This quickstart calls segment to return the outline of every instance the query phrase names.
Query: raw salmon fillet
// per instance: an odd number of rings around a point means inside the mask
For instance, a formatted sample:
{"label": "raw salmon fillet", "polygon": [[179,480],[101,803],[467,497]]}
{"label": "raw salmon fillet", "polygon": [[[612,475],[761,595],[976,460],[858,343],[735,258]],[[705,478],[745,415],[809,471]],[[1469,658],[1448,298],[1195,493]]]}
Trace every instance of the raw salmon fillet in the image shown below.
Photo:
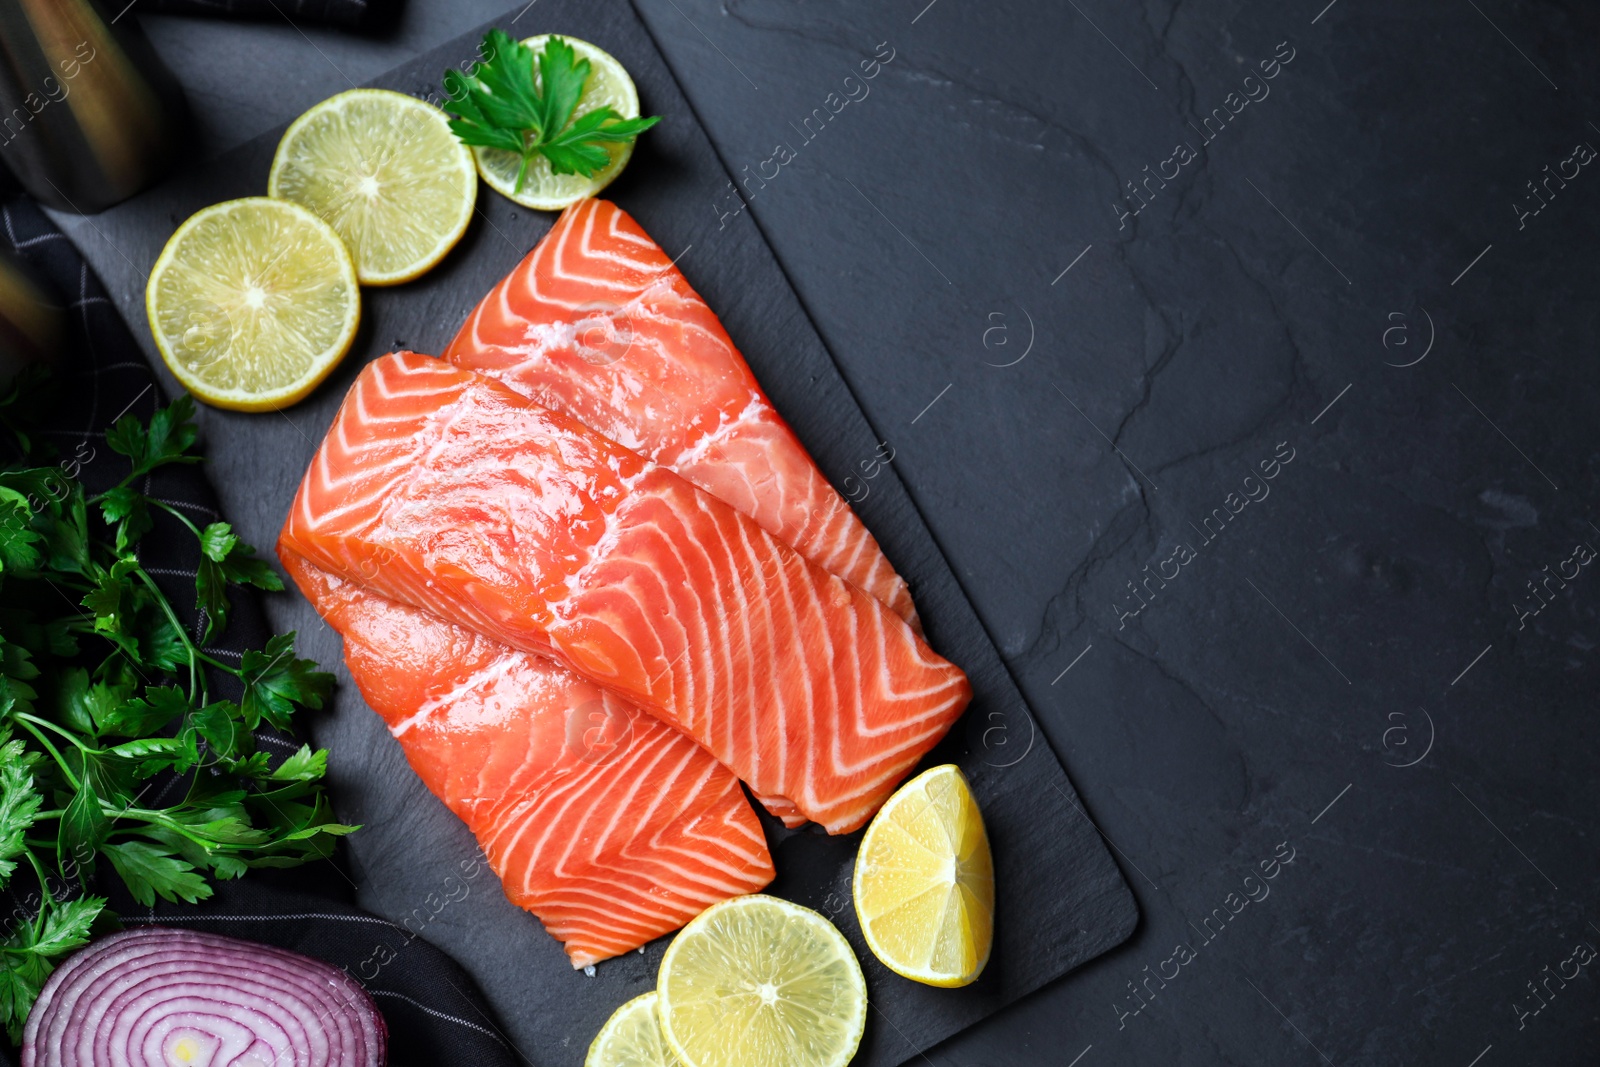
{"label": "raw salmon fillet", "polygon": [[382,716],[419,776],[473,831],[512,902],[531,911],[564,946],[575,968],[621,954],[679,927],[716,901],[762,889],[774,875],[763,832],[734,775],[677,730],[545,659],[515,650],[328,573],[291,551],[279,549],[285,568],[318,612],[344,639],[346,664],[368,704]]}
{"label": "raw salmon fillet", "polygon": [[444,354],[458,366],[487,373],[548,408],[565,412],[598,432],[668,468],[746,515],[802,555],[882,601],[916,626],[911,593],[844,499],[830,485],[765,394],[717,318],[663,251],[629,215],[607,200],[587,199],[568,207],[544,239],[474,310]]}
{"label": "raw salmon fillet", "polygon": [[561,413],[544,408],[493,380],[411,352],[375,360],[360,373],[303,480],[284,529],[283,544],[325,569],[518,649],[546,655],[685,732],[768,801],[840,833],[860,827],[919,759],[947,731],[971,697],[966,675],[930,650],[909,625],[870,596],[805,559],[744,515],[672,473]]}

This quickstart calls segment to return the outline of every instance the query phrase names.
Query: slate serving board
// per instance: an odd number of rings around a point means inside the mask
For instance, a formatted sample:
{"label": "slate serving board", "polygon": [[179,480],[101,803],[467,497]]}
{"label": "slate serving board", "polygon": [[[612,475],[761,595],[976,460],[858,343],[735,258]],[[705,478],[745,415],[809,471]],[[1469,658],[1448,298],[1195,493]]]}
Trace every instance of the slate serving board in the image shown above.
{"label": "slate serving board", "polygon": [[[968,774],[984,811],[995,854],[998,897],[996,945],[980,982],[957,991],[931,990],[891,975],[864,948],[850,903],[849,884],[858,835],[835,838],[766,821],[778,872],[772,891],[826,913],[842,928],[862,959],[873,1007],[858,1064],[898,1064],[1128,938],[1138,919],[1132,896],[891,465],[873,465],[879,443],[749,215],[722,219],[728,176],[644,27],[626,4],[544,0],[513,23],[514,10],[496,23],[520,36],[555,31],[594,41],[618,57],[637,80],[645,111],[664,118],[642,141],[627,172],[607,192],[663,246],[719,315],[773,399],[830,478],[853,498],[892,562],[911,584],[932,645],[970,673],[976,694],[971,710],[928,762],[957,761]],[[414,778],[400,749],[347,680],[338,638],[293,592],[267,599],[275,625],[300,631],[302,651],[338,672],[341,683],[330,711],[311,725],[317,743],[332,749],[331,782],[340,818],[365,825],[349,842],[349,865],[363,904],[451,952],[478,981],[497,1016],[493,1023],[530,1064],[577,1065],[596,1031],[616,1005],[652,987],[664,942],[598,966],[593,976],[571,970],[558,946],[531,917],[506,901],[463,826]],[[364,322],[350,358],[312,398],[280,415],[203,411],[205,446],[226,515],[251,543],[270,547],[304,468],[360,365],[396,347],[439,353],[475,302],[539,240],[554,217],[527,211],[482,188],[477,219],[446,261],[417,283],[364,293]],[[277,130],[103,214],[67,225],[153,358],[142,301],[146,273],[176,225],[198,208],[226,198],[263,194]],[[422,96],[436,90],[443,68],[472,59],[482,28],[371,83]]]}

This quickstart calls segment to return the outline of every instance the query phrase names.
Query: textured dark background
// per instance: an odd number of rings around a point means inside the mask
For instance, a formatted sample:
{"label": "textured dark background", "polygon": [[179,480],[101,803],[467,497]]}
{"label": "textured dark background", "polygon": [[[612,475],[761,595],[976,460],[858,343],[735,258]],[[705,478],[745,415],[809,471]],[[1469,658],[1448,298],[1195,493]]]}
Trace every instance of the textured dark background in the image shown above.
{"label": "textured dark background", "polygon": [[[933,1064],[1590,1063],[1600,1045],[1594,962],[1565,984],[1553,976],[1581,942],[1600,947],[1594,726],[1600,580],[1587,565],[1538,612],[1527,582],[1558,571],[1580,541],[1597,548],[1596,166],[1582,167],[1535,216],[1531,190],[1585,141],[1599,149],[1594,6],[1507,0],[1045,3],[638,0],[638,6],[731,171],[757,170],[781,141],[795,151],[749,206],[878,432],[897,448],[896,466],[1133,885],[1145,921],[1129,944],[928,1054]],[[412,1],[388,36],[367,40],[307,27],[145,19],[148,32],[187,86],[205,129],[199,155],[220,152],[505,10],[503,0]],[[848,104],[808,143],[801,125],[882,41],[896,51],[863,100]],[[1208,943],[1195,929],[1284,841],[1296,857]],[[1119,229],[1123,183],[1158,171],[1184,141],[1197,156]],[[1196,552],[1141,610],[1126,584],[1156,573],[1182,543]],[[1128,986],[1163,968],[1180,940],[1194,953],[1140,1010]],[[1266,486],[1244,478],[1281,445],[1294,456]],[[1294,58],[1269,82],[1243,81],[1283,43]],[[1255,493],[1211,544],[1195,526]],[[1196,127],[1217,107],[1229,120],[1208,145]],[[708,219],[736,206],[708,196]]]}

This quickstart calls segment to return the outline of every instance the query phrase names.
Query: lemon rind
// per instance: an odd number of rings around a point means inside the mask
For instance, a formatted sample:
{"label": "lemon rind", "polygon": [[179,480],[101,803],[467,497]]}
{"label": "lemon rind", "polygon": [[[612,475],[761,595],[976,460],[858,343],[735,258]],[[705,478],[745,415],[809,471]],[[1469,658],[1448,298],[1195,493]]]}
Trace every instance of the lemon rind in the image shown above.
{"label": "lemon rind", "polygon": [[[656,991],[652,990],[631,999],[616,1009],[597,1033],[590,1046],[585,1058],[584,1067],[600,1067],[599,1057],[605,1040],[610,1036],[628,1014],[644,1001],[652,1002],[647,1010],[654,1016],[656,1014],[654,1003],[658,998]],[[656,1022],[659,1028],[659,1016]],[[662,1061],[664,1066],[668,1061]]]}
{"label": "lemon rind", "polygon": [[[916,788],[923,788],[926,780],[937,774],[946,774],[953,770],[958,775],[970,800],[976,808],[975,798],[971,798],[970,785],[957,765],[943,764],[927,770],[900,786],[874,817],[858,848],[856,867],[852,875],[852,896],[863,938],[878,961],[898,976],[937,988],[959,988],[973,983],[980,977],[992,956],[993,946],[992,930],[986,949],[970,971],[958,974],[908,966],[896,960],[875,934],[872,924],[862,912],[864,867],[860,858],[866,851],[879,821],[895,804],[897,799]],[[985,826],[985,844],[987,848],[987,834]],[[978,817],[982,826],[980,810]]]}
{"label": "lemon rind", "polygon": [[668,946],[658,971],[657,996],[657,1012],[664,1042],[675,1057],[687,1067],[699,1067],[672,1030],[669,1013],[670,1004],[665,992],[666,978],[679,946],[701,926],[709,925],[711,917],[729,908],[750,906],[754,902],[774,905],[813,926],[825,938],[834,942],[841,957],[849,963],[860,991],[859,1006],[853,1018],[844,1020],[848,1025],[847,1049],[836,1064],[818,1064],[813,1067],[843,1067],[854,1059],[864,1034],[868,1001],[864,975],[854,951],[837,927],[819,912],[769,894],[747,894],[722,901],[705,910],[682,929]]}
{"label": "lemon rind", "polygon": [[[281,172],[286,163],[286,147],[315,116],[357,97],[396,98],[406,106],[438,116],[451,140],[459,150],[462,168],[477,175],[482,173],[475,152],[459,141],[448,127],[445,113],[423,101],[397,91],[372,88],[354,88],[334,95],[313,106],[296,118],[285,131],[275,151],[268,179],[268,197],[290,203],[298,202],[282,196],[279,189]],[[363,286],[384,287],[402,284],[416,279],[438,265],[459,242],[469,226],[476,207],[476,189],[474,185],[466,210],[450,232],[443,237],[435,249],[403,270],[385,273],[364,271],[360,265],[356,265],[358,282]]]}
{"label": "lemon rind", "polygon": [[[352,346],[361,321],[361,302],[354,264],[343,241],[331,225],[309,210],[293,202],[258,196],[241,198],[211,205],[194,213],[175,230],[152,267],[147,281],[145,307],[151,335],[163,362],[180,384],[198,399],[214,407],[245,412],[280,410],[300,401],[314,391],[343,360]],[[155,296],[158,278],[176,257],[182,239],[203,220],[213,215],[236,210],[246,203],[258,203],[297,213],[330,239],[337,261],[346,273],[356,299],[351,301],[345,324],[337,343],[325,350],[320,361],[300,379],[270,394],[217,389],[183,369],[158,324]]]}

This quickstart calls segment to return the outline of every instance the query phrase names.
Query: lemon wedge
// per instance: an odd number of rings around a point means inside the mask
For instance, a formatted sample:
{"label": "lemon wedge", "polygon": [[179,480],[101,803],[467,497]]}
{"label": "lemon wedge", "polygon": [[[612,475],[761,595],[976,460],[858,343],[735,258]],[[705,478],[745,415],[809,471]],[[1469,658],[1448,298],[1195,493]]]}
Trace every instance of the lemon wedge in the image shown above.
{"label": "lemon wedge", "polygon": [[619,1008],[601,1029],[591,1045],[583,1067],[680,1067],[680,1063],[665,1044],[657,1014],[657,993],[650,992],[630,1000]]}
{"label": "lemon wedge", "polygon": [[[631,140],[604,146],[611,156],[611,162],[588,178],[578,174],[554,175],[547,158],[537,154],[529,164],[520,192],[514,191],[522,157],[513,152],[479,146],[472,147],[481,175],[490,188],[521,205],[538,210],[559,211],[580,200],[596,195],[618,176],[630,160],[635,143]],[[600,107],[611,106],[623,120],[640,117],[640,105],[636,87],[623,66],[611,55],[593,44],[570,36],[560,35],[573,49],[577,60],[589,60],[592,69],[570,120]],[[544,34],[523,39],[522,43],[539,54],[552,35]],[[535,78],[542,91],[542,84],[535,66]]]}
{"label": "lemon wedge", "polygon": [[477,191],[477,177],[471,152],[453,135],[443,111],[398,91],[354,89],[324,100],[296,119],[280,140],[269,175],[268,196],[301,204],[332,225],[347,245],[362,285],[391,285],[414,279],[438,263],[460,239],[472,217]]}
{"label": "lemon wedge", "polygon": [[934,986],[953,987],[969,984],[979,976],[988,960],[993,940],[994,880],[992,858],[982,816],[962,772],[952,764],[930,769],[901,787],[876,815],[862,839],[853,876],[853,895],[860,924],[869,947],[886,966],[906,978]]}
{"label": "lemon wedge", "polygon": [[827,919],[811,910],[771,896],[751,895],[729,899],[710,908],[684,927],[665,952],[659,974],[657,1011],[668,1047],[689,1067],[842,1067],[853,1057],[862,1038],[867,1002],[865,984],[858,962],[845,939]]}
{"label": "lemon wedge", "polygon": [[328,223],[296,204],[256,196],[206,207],[185,221],[169,240],[148,276],[145,305],[155,344],[173,375],[196,397],[217,407],[248,411],[279,409],[304,398],[341,361],[352,343],[360,318],[359,288],[354,267],[341,238]]}

